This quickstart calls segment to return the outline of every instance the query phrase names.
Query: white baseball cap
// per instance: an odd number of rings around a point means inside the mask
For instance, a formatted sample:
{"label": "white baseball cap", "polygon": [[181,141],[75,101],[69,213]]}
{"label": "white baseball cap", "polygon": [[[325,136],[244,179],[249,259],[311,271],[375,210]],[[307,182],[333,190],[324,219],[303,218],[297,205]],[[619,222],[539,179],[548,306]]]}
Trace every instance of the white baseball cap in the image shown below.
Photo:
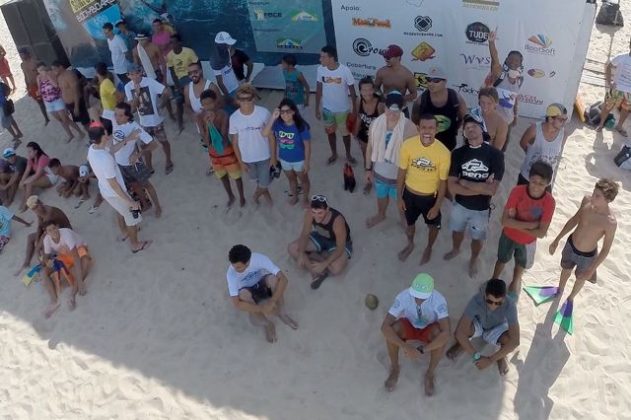
{"label": "white baseball cap", "polygon": [[218,33],[217,33],[215,37],[215,43],[220,44],[234,45],[237,42],[228,32],[222,31]]}

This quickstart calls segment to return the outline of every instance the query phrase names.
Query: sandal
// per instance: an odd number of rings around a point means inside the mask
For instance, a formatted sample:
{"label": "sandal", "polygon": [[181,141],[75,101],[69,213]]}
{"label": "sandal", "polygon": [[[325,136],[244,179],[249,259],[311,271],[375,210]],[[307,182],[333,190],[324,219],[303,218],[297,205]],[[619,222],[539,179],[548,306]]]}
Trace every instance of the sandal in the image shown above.
{"label": "sandal", "polygon": [[615,130],[620,134],[625,137],[628,137],[628,133],[627,132],[624,128],[620,127],[616,127]]}
{"label": "sandal", "polygon": [[328,270],[325,270],[325,271],[318,275],[314,277],[312,282],[310,286],[312,290],[317,290],[321,285],[324,280],[329,276],[329,274]]}

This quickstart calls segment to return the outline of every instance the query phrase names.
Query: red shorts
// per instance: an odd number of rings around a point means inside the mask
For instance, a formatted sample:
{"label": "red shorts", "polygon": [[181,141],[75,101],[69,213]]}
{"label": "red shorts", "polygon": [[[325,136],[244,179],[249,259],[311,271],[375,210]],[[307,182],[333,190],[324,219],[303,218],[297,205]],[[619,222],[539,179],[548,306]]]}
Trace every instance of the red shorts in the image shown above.
{"label": "red shorts", "polygon": [[432,330],[437,327],[438,323],[433,323],[422,329],[415,328],[407,319],[404,318],[399,320],[400,324],[402,328],[403,340],[407,341],[410,340],[416,340],[420,341],[424,343],[429,343],[431,340]]}

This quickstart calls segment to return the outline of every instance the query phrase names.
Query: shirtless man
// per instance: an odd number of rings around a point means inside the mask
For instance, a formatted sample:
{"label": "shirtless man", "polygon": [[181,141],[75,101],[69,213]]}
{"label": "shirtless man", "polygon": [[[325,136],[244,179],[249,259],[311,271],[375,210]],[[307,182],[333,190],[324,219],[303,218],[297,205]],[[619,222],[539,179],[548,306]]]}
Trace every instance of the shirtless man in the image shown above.
{"label": "shirtless man", "polygon": [[409,111],[406,103],[414,101],[417,97],[417,89],[414,74],[407,68],[401,64],[401,59],[404,51],[397,45],[390,45],[382,54],[387,65],[379,69],[376,74],[375,81],[375,86],[376,90],[382,90],[386,95],[392,91],[397,91],[404,95],[404,107],[402,110],[406,118],[409,118]]}
{"label": "shirtless man", "polygon": [[478,107],[471,110],[471,114],[477,118],[481,118],[484,125],[484,130],[488,135],[489,144],[499,150],[505,151],[508,131],[508,124],[497,111],[497,105],[499,101],[497,90],[493,87],[481,87],[478,96]]}
{"label": "shirtless man", "polygon": [[27,207],[37,216],[38,226],[36,232],[31,233],[27,238],[27,244],[25,260],[18,270],[15,273],[15,277],[19,276],[22,271],[30,266],[33,256],[37,250],[38,254],[41,249],[43,237],[45,233],[44,227],[48,222],[52,221],[61,228],[68,228],[73,229],[67,217],[62,210],[56,207],[46,205],[41,202],[37,196],[33,195],[28,198],[26,202]]}
{"label": "shirtless man", "polygon": [[48,167],[49,166],[53,174],[63,179],[63,181],[56,189],[58,193],[61,197],[67,198],[77,189],[78,191],[79,180],[80,174],[78,166],[72,165],[61,165],[60,159],[54,158],[50,160]]}
{"label": "shirtless man", "polygon": [[[76,74],[72,70],[68,70],[58,61],[54,61],[51,65],[53,74],[57,77],[57,82],[61,90],[62,98],[68,111],[72,117],[72,120],[82,124],[87,132],[90,119],[84,99],[80,81]],[[82,138],[87,134],[81,132]]]}
{"label": "shirtless man", "polygon": [[[560,240],[574,228],[577,228],[570,234],[563,250],[560,264],[562,269],[557,297],[561,299],[565,286],[575,266],[576,281],[573,288],[567,299],[572,302],[583,286],[586,280],[596,283],[596,271],[598,267],[606,258],[613,242],[617,226],[616,218],[609,206],[616,196],[619,188],[617,183],[609,179],[600,179],[596,184],[591,196],[584,197],[580,207],[576,214],[569,219],[549,247],[550,254],[554,254]],[[598,252],[597,244],[604,237],[602,249]]]}
{"label": "shirtless man", "polygon": [[23,72],[26,88],[29,96],[36,101],[45,120],[45,126],[50,122],[45,106],[45,105],[40,93],[37,81],[38,72],[37,71],[37,66],[38,60],[31,55],[30,51],[26,48],[21,48],[18,50],[21,60],[22,58],[21,68]]}

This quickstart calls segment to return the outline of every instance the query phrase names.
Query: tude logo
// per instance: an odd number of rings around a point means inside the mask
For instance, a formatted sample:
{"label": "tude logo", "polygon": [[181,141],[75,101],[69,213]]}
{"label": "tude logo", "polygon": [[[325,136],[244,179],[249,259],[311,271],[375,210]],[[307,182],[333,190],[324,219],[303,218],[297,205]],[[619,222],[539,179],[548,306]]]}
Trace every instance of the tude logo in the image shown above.
{"label": "tude logo", "polygon": [[543,34],[538,34],[528,37],[528,43],[526,43],[524,48],[529,52],[539,54],[551,56],[555,56],[555,49],[551,48],[552,42],[551,38]]}
{"label": "tude logo", "polygon": [[356,54],[362,57],[366,57],[372,54],[381,54],[384,50],[373,47],[370,41],[364,38],[356,38],[353,43],[353,49]]}
{"label": "tude logo", "polygon": [[483,23],[479,22],[475,22],[468,25],[466,29],[465,34],[467,38],[471,43],[475,43],[480,44],[486,42],[488,38],[490,31],[489,27]]}

